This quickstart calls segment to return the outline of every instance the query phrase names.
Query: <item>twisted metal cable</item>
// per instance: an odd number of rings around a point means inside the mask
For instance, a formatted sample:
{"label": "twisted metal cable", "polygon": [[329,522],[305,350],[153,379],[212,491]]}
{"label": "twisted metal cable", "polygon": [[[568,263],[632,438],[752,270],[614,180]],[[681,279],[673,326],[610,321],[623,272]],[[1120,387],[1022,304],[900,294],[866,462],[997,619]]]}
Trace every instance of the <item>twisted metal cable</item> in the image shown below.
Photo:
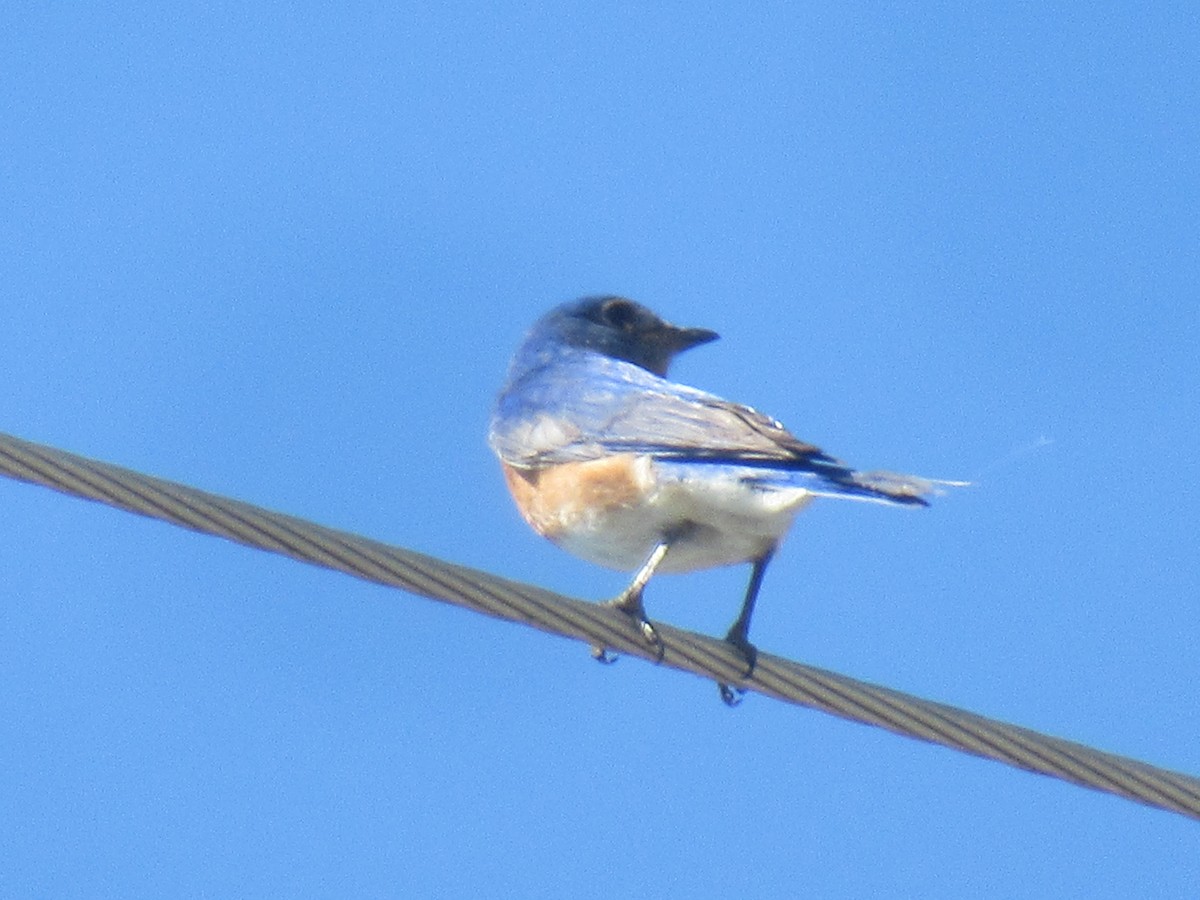
{"label": "twisted metal cable", "polygon": [[[652,661],[657,657],[626,615],[612,608],[579,600],[196,489],[0,433],[0,474],[338,571],[501,618]],[[887,730],[1200,819],[1200,779],[1054,737],[761,652],[752,677],[744,678],[744,661],[725,641],[655,623],[666,649],[660,664]]]}

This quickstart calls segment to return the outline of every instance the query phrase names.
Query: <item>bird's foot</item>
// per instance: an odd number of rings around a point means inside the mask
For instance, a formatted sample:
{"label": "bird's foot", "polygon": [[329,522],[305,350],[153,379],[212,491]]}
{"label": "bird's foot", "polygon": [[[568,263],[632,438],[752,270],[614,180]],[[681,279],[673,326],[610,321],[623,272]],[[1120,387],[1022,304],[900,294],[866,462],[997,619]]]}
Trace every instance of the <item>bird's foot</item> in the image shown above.
{"label": "bird's foot", "polygon": [[616,662],[620,657],[609,652],[607,648],[599,645],[593,645],[590,649],[592,658],[603,665],[610,665]]}
{"label": "bird's foot", "polygon": [[[756,666],[758,652],[756,647],[750,643],[746,634],[735,626],[727,633],[724,640],[731,645],[746,662],[747,667],[742,677],[747,680],[752,676]],[[746,691],[744,688],[735,687],[723,682],[718,682],[719,693],[722,701],[728,706],[733,707],[739,705]]]}
{"label": "bird's foot", "polygon": [[[632,592],[625,591],[605,604],[625,613],[634,623],[642,637],[656,652],[656,661],[661,662],[665,651],[663,642],[657,631],[647,618],[642,599],[641,590]],[[593,647],[592,652],[593,657],[602,662],[610,662],[614,660],[603,647]]]}

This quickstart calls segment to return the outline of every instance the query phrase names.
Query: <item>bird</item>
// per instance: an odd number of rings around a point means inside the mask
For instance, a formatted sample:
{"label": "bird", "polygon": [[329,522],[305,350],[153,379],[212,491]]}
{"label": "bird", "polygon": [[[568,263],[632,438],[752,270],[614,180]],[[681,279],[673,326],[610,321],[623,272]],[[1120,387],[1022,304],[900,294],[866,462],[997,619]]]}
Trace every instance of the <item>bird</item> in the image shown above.
{"label": "bird", "polygon": [[[714,330],[674,325],[644,306],[620,295],[588,296],[556,306],[535,322],[514,354],[491,415],[487,441],[500,462],[506,484],[522,517],[534,531],[572,554],[594,564],[634,574],[627,587],[608,603],[628,616],[662,659],[663,643],[647,616],[642,594],[655,573],[685,572],[749,562],[752,569],[739,612],[724,638],[746,662],[745,680],[752,675],[758,652],[749,639],[750,623],[766,569],[798,512],[819,496],[921,508],[945,482],[882,471],[859,472],[790,433],[782,424],[750,407],[668,379],[668,367],[678,354],[718,339]],[[743,691],[719,682],[720,698],[735,706]],[[609,660],[604,648],[592,649],[597,659]]]}

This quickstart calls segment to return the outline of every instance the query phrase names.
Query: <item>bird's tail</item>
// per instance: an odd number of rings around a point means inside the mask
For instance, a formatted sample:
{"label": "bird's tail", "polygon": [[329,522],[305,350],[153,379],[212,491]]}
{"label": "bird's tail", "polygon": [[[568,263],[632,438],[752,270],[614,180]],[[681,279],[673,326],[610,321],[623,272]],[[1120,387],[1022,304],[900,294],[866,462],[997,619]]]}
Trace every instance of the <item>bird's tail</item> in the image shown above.
{"label": "bird's tail", "polygon": [[947,488],[967,486],[970,482],[933,479],[884,471],[863,472],[850,470],[844,470],[836,476],[819,475],[802,486],[813,495],[884,503],[894,505],[929,506],[928,497],[944,494]]}
{"label": "bird's tail", "polygon": [[773,489],[783,488],[800,489],[811,495],[908,506],[929,506],[928,498],[945,493],[946,488],[967,486],[970,482],[933,479],[884,471],[856,471],[836,463],[825,463],[821,461],[801,469],[773,469],[756,471],[753,475],[743,476],[743,481],[761,484],[764,488]]}

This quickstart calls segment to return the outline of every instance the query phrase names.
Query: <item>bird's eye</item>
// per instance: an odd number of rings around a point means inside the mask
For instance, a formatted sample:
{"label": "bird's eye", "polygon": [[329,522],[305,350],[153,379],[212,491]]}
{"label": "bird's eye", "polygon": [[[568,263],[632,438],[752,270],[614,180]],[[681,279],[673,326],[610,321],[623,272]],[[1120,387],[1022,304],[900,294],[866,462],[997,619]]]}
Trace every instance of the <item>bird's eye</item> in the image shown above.
{"label": "bird's eye", "polygon": [[637,309],[632,302],[622,299],[614,299],[604,304],[601,311],[604,322],[611,326],[621,329],[627,329],[633,325],[637,317]]}

